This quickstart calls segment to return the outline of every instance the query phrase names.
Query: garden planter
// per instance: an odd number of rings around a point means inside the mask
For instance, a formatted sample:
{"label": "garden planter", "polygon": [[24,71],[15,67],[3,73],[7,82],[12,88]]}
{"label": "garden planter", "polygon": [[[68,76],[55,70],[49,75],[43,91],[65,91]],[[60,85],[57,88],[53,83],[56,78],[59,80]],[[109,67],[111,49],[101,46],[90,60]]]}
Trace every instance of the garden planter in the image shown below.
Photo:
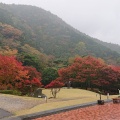
{"label": "garden planter", "polygon": [[104,104],[104,100],[99,100],[97,101],[99,105],[103,105]]}

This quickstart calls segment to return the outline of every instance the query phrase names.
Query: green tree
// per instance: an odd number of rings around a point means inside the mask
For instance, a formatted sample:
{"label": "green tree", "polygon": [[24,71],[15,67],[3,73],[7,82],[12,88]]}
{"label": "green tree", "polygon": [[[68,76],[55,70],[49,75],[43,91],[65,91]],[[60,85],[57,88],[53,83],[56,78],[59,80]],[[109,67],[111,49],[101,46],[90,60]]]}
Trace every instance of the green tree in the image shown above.
{"label": "green tree", "polygon": [[38,72],[39,71],[42,71],[43,67],[44,67],[42,63],[37,56],[36,56],[29,54],[20,54],[22,55],[18,56],[18,59],[22,62],[24,66],[31,66],[36,68]]}
{"label": "green tree", "polygon": [[87,54],[87,51],[86,46],[84,42],[80,42],[77,44],[76,45],[75,49],[78,54],[85,55]]}
{"label": "green tree", "polygon": [[52,68],[47,68],[43,70],[42,75],[42,81],[41,81],[43,85],[47,85],[48,84],[52,81],[56,79],[58,76],[57,70]]}

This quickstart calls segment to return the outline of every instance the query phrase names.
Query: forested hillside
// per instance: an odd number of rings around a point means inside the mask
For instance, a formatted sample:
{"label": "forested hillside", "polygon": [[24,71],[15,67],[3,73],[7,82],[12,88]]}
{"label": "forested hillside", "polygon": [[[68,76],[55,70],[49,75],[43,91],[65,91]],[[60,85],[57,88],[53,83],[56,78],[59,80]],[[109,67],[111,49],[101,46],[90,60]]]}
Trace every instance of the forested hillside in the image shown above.
{"label": "forested hillside", "polygon": [[[117,52],[117,50],[111,50],[112,47],[105,47],[109,44],[105,43],[105,45],[100,43],[95,39],[85,34],[80,32],[72,27],[66,23],[61,19],[55,15],[54,15],[49,12],[37,7],[24,5],[8,5],[0,3],[0,50],[1,52],[5,52],[6,50],[15,54],[14,52],[17,51],[18,54],[29,53],[35,55],[41,59],[41,63],[44,62],[44,64],[49,64],[47,63],[50,59],[54,58],[59,59],[67,59],[76,55],[84,56],[89,55],[102,58],[108,63],[111,64],[119,64],[120,62],[120,56],[119,52]],[[118,51],[120,50],[120,47],[118,46]]]}
{"label": "forested hillside", "polygon": [[97,39],[95,39],[96,42],[103,45],[104,46],[109,48],[114,51],[118,52],[120,55],[120,45],[111,43],[104,42]]}

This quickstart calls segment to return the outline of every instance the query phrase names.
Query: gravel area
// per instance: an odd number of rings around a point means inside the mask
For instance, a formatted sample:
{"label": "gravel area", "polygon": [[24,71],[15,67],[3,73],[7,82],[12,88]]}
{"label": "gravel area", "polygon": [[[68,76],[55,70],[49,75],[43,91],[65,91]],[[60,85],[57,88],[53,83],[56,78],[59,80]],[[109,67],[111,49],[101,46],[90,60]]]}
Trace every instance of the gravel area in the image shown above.
{"label": "gravel area", "polygon": [[0,108],[9,112],[13,112],[14,113],[16,111],[27,109],[29,109],[35,106],[44,102],[46,101],[43,99],[25,97],[24,98],[20,96],[7,95],[1,94],[0,95]]}

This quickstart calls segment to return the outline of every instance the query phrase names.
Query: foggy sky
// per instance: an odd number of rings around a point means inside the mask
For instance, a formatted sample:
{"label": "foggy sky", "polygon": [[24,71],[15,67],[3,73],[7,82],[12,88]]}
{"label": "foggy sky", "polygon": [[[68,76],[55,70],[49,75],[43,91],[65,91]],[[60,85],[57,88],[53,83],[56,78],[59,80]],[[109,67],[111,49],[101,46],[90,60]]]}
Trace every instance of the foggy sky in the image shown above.
{"label": "foggy sky", "polygon": [[120,45],[120,4],[120,0],[32,0],[0,0],[0,2],[10,4],[12,3],[17,4],[24,4],[36,6],[40,7],[56,15],[64,20],[64,21],[80,31],[92,37],[97,38],[103,41],[105,41],[111,43],[119,44]]}

